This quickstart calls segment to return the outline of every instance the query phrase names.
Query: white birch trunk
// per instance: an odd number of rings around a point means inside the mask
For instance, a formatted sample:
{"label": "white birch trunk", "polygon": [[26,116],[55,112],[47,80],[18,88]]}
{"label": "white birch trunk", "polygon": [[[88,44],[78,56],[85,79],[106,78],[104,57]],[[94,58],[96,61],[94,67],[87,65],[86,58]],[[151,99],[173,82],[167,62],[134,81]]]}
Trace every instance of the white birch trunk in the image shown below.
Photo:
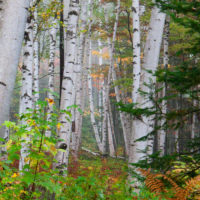
{"label": "white birch trunk", "polygon": [[[23,57],[22,76],[22,84],[20,102],[20,110],[21,114],[29,112],[28,109],[32,109],[32,99],[33,101],[32,92],[32,82],[33,82],[32,78],[32,74],[33,68],[32,70],[33,60],[33,21],[30,13],[27,19],[27,22],[24,37],[24,48]],[[22,147],[20,153],[21,153],[19,165],[19,171],[23,170],[24,165],[28,162],[25,160],[28,155],[30,136],[26,135],[23,139],[26,141],[22,143]],[[25,120],[24,122],[23,120],[22,124],[26,124]],[[29,129],[26,131],[30,131],[30,127]]]}
{"label": "white birch trunk", "polygon": [[[129,153],[129,144],[128,135],[129,135],[128,131],[128,127],[127,124],[128,126],[126,119],[126,114],[123,112],[119,111],[121,123],[123,132],[125,147],[126,155],[130,154]],[[120,93],[119,86],[115,84],[114,88],[116,96],[116,99],[118,103],[122,100],[122,99],[120,95]],[[112,77],[114,84],[117,80],[117,77],[116,72],[113,66],[112,68]]]}
{"label": "white birch trunk", "polygon": [[115,135],[114,132],[114,128],[113,119],[111,107],[110,100],[109,101],[109,112],[107,117],[108,119],[108,136],[109,150],[109,154],[111,157],[115,157],[116,155],[115,147],[116,143]]}
{"label": "white birch trunk", "polygon": [[[34,55],[33,61],[34,63],[33,80],[33,103],[35,104],[39,99],[39,44],[38,27],[38,12],[37,7],[36,5],[34,12],[34,22],[33,33],[33,37],[34,43],[33,41]],[[34,105],[34,108],[39,109],[37,108],[39,107]]]}
{"label": "white birch trunk", "polygon": [[89,41],[89,45],[88,54],[89,52],[88,59],[88,69],[87,67],[88,73],[88,93],[89,99],[90,113],[91,121],[95,135],[95,137],[99,151],[101,152],[103,151],[102,147],[101,140],[99,133],[97,124],[95,119],[94,110],[94,101],[92,93],[92,78],[90,74],[91,73],[92,61],[92,49],[91,38],[90,35],[88,39]]}
{"label": "white birch trunk", "polygon": [[[163,60],[164,68],[166,69],[168,68],[169,58],[168,48],[169,44],[169,30],[170,20],[169,15],[167,18],[166,16],[165,24],[164,35],[163,39],[164,55]],[[165,122],[165,118],[164,117],[161,121],[161,130],[158,137],[159,138],[158,142],[160,154],[162,156],[164,156],[165,148],[166,131],[163,126],[164,126]],[[167,112],[167,102],[168,101],[164,100],[162,102],[162,112],[165,116]],[[165,97],[166,95],[167,86],[166,83],[163,86],[162,97]]]}
{"label": "white birch trunk", "polygon": [[[192,119],[191,134],[191,139],[195,139],[196,124],[196,114],[194,111],[192,114]],[[193,99],[192,103],[193,105],[193,107],[197,107],[197,100]]]}
{"label": "white birch trunk", "polygon": [[[84,0],[85,1],[82,1],[80,17],[81,22],[80,30],[79,43],[77,64],[76,79],[76,106],[77,104],[78,108],[82,108],[82,104],[84,100],[83,97],[83,84],[82,86],[83,80],[82,81],[83,77],[84,62],[84,58],[85,40],[86,36],[85,31],[87,23],[87,13],[88,1]],[[75,113],[75,124],[74,143],[73,147],[74,145],[73,151],[74,149],[74,158],[77,159],[78,157],[78,152],[80,144],[82,131],[82,115],[76,108]]]}
{"label": "white birch trunk", "polygon": [[[74,97],[74,79],[75,57],[76,52],[77,32],[77,27],[79,12],[79,5],[78,1],[72,1],[70,4],[69,9],[67,27],[66,37],[67,41],[66,40],[65,62],[65,66],[64,70],[62,86],[61,95],[61,102],[60,107],[61,111],[64,110],[68,109],[68,107],[73,105],[74,101],[73,97]],[[57,162],[55,167],[59,168],[61,174],[62,174],[67,170],[69,154],[70,141],[71,131],[71,123],[66,119],[70,117],[65,113],[61,113],[59,118],[59,122],[62,124],[60,130],[58,131],[58,135],[59,139],[64,140],[59,142],[58,143],[57,148],[62,150],[57,152],[56,158]]]}
{"label": "white birch trunk", "polygon": [[99,132],[103,131],[102,130],[102,107],[103,109],[102,104],[102,84],[100,83],[101,84],[100,87],[98,97],[98,109],[100,117],[99,123],[98,124]]}
{"label": "white birch trunk", "polygon": [[[9,114],[11,97],[15,82],[17,68],[21,51],[22,42],[24,33],[27,16],[27,11],[29,7],[30,1],[28,0],[2,0],[0,4],[0,109],[1,113],[0,118],[0,126],[5,121],[9,119]],[[4,138],[5,131],[4,127],[0,129],[0,137]]]}
{"label": "white birch trunk", "polygon": [[109,155],[112,157],[116,156],[115,155],[114,140],[112,131],[111,122],[111,115],[110,117],[109,113],[107,113],[107,121],[108,125],[107,123],[108,129],[108,136],[109,150]]}
{"label": "white birch trunk", "polygon": [[[132,101],[133,103],[137,103],[138,94],[138,90],[140,85],[141,69],[140,52],[141,51],[140,48],[140,18],[139,14],[140,10],[139,0],[133,0],[132,3],[133,21],[133,82]],[[133,121],[132,126],[132,131],[129,149],[129,163],[132,163],[136,161],[134,161],[136,152],[134,148],[135,146],[135,140],[136,134],[134,131],[135,121]]]}
{"label": "white birch trunk", "polygon": [[91,33],[92,17],[93,5],[93,4],[90,0],[89,2],[90,7],[89,12],[89,21],[88,38],[88,56],[87,54],[88,59],[87,70],[88,74],[87,79],[88,77],[88,94],[89,98],[90,114],[91,121],[93,128],[98,148],[101,153],[103,153],[103,147],[100,136],[98,129],[98,127],[95,119],[94,110],[94,101],[92,89],[92,78],[90,74],[91,73],[92,63],[92,50]]}
{"label": "white birch trunk", "polygon": [[136,104],[138,91],[140,84],[141,66],[140,56],[141,52],[140,47],[140,16],[139,18],[140,11],[139,0],[133,0],[132,3],[133,21],[133,85],[132,98],[132,102]]}
{"label": "white birch trunk", "polygon": [[[155,77],[148,73],[146,70],[150,70],[154,73],[157,68],[159,57],[163,31],[165,19],[165,14],[161,13],[157,7],[154,7],[152,10],[149,29],[146,41],[145,49],[144,54],[143,74],[140,78],[140,89],[145,92],[149,93],[151,89],[143,84],[145,83],[149,84],[150,79],[154,85],[155,83]],[[147,141],[134,142],[138,139],[146,135],[153,130],[153,117],[141,117],[141,119],[138,118],[133,120],[132,132],[132,136],[130,148],[131,153],[129,157],[129,163],[135,163],[142,159],[146,154],[140,150],[146,149],[147,145]],[[151,102],[145,98],[142,94],[137,94],[137,102],[140,108],[151,107],[153,106]],[[151,154],[153,146],[152,136],[149,140],[148,145],[149,150],[148,153]]]}
{"label": "white birch trunk", "polygon": [[[47,98],[52,100],[53,102],[54,100],[54,94],[53,96],[54,88],[54,70],[55,66],[54,63],[55,59],[56,43],[56,35],[57,29],[56,25],[57,21],[55,18],[53,21],[52,19],[52,24],[53,24],[49,32],[50,40],[50,56],[49,60],[48,77],[48,86],[49,92],[48,90]],[[48,104],[47,115],[47,121],[50,121],[51,119],[51,115],[53,112],[53,103],[52,105]],[[47,130],[45,134],[46,137],[50,137],[51,135],[51,130]]]}
{"label": "white birch trunk", "polygon": [[[108,104],[109,92],[106,91],[109,90],[110,87],[108,85],[110,81],[111,80],[104,80],[103,85],[103,91],[102,89],[103,95],[103,115],[102,132],[102,154],[105,155],[107,154],[107,137],[108,139],[107,125],[108,117],[107,119],[108,113]],[[110,79],[110,77],[107,78]]]}

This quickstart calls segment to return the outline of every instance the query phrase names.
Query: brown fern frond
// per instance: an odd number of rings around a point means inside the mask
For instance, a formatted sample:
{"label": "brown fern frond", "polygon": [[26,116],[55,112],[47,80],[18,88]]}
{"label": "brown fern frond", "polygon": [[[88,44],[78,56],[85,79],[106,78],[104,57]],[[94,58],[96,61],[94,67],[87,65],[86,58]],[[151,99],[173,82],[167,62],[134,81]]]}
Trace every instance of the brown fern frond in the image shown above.
{"label": "brown fern frond", "polygon": [[150,172],[150,169],[146,170],[148,171],[142,169],[138,170],[140,171],[142,175],[146,177],[145,182],[146,187],[152,192],[156,193],[158,195],[161,193],[166,191],[165,189],[164,182],[163,184],[162,180],[158,179],[158,174],[154,174]]}
{"label": "brown fern frond", "polygon": [[[199,194],[200,192],[200,175],[199,175],[195,177],[186,182],[185,191],[185,196],[188,197],[194,193],[195,193]],[[194,198],[196,199],[200,199],[199,195]]]}

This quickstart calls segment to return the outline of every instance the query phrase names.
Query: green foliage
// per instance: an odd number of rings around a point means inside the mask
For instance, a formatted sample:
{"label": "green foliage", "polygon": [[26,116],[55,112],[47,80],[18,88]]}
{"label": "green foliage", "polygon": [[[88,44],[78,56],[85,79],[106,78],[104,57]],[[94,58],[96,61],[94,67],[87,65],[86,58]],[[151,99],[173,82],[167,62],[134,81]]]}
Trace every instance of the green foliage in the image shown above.
{"label": "green foliage", "polygon": [[193,1],[187,0],[183,1],[175,0],[167,0],[169,1],[161,0],[156,0],[156,1],[161,8],[163,10],[167,12],[171,16],[174,21],[188,29],[188,34],[193,37],[192,46],[193,47],[188,49],[194,54],[199,53],[200,51],[199,45],[200,43],[200,34],[199,36],[200,30],[200,22],[199,24],[200,18],[200,2],[198,1]]}
{"label": "green foliage", "polygon": [[[58,123],[57,121],[59,114],[56,110],[55,105],[54,108],[55,112],[51,114],[51,120],[47,122],[47,113],[46,112],[48,104],[52,104],[54,103],[47,99],[47,101],[37,101],[38,109],[36,110],[29,110],[28,112],[18,116],[19,120],[17,124],[13,122],[5,122],[4,125],[8,127],[15,134],[11,134],[9,140],[3,145],[0,146],[6,149],[5,161],[2,159],[0,163],[1,168],[0,179],[0,199],[34,199],[43,196],[47,196],[53,193],[56,195],[60,195],[62,191],[61,185],[59,182],[61,178],[58,174],[57,170],[53,170],[53,162],[55,162],[54,157],[57,152],[56,145],[57,141],[56,136],[56,127]],[[25,164],[21,172],[18,169],[21,148],[25,146],[27,147],[27,155],[25,159]],[[44,133],[48,130],[51,130],[52,136],[47,138]],[[65,112],[68,114],[68,111],[62,111]]]}

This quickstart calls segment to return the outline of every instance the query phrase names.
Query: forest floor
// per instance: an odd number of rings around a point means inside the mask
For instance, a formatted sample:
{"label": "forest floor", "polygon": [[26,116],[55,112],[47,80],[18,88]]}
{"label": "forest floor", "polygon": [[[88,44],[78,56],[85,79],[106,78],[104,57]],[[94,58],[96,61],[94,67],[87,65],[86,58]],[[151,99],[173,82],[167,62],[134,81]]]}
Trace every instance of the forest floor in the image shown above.
{"label": "forest floor", "polygon": [[83,151],[80,152],[80,156],[78,161],[74,161],[70,159],[68,181],[66,189],[66,195],[67,199],[82,200],[104,199],[121,200],[126,200],[133,199],[128,191],[126,182],[127,178],[127,165],[124,160],[109,158],[103,158],[96,156],[90,155]]}

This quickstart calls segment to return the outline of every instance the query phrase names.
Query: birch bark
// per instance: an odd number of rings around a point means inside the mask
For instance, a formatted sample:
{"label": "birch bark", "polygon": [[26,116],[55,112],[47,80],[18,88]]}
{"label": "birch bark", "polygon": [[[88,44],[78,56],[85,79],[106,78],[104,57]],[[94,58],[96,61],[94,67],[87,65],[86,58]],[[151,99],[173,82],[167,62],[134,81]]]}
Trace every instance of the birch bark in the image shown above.
{"label": "birch bark", "polygon": [[[0,4],[0,108],[1,112],[0,119],[0,126],[5,121],[9,119],[9,113],[11,97],[15,82],[17,67],[19,60],[22,43],[25,27],[27,16],[27,11],[29,7],[30,1],[28,0],[2,0]],[[5,127],[0,129],[0,137],[4,138],[5,131]]]}
{"label": "birch bark", "polygon": [[110,100],[109,101],[109,112],[107,117],[108,121],[107,119],[108,125],[107,124],[108,128],[108,136],[109,150],[109,154],[111,157],[115,157],[116,155],[116,150],[115,152],[116,145],[116,141],[114,132],[114,128],[113,119],[111,107]]}
{"label": "birch bark", "polygon": [[111,81],[112,69],[114,66],[114,61],[115,45],[117,30],[118,22],[119,22],[120,4],[120,0],[117,0],[116,13],[114,26],[113,31],[112,42],[109,44],[110,52],[109,68],[107,81],[105,89],[105,97],[102,98],[105,99],[104,106],[103,104],[104,109],[104,113],[103,128],[102,144],[103,146],[103,153],[106,154],[106,142],[107,138],[106,127],[106,123],[105,123],[107,119],[106,119],[109,114],[109,96]]}
{"label": "birch bark", "polygon": [[[54,94],[53,96],[54,88],[54,70],[55,66],[54,63],[55,59],[56,43],[56,35],[57,29],[56,24],[57,20],[55,19],[53,19],[52,22],[52,26],[49,32],[50,40],[50,56],[49,60],[48,77],[48,86],[49,92],[48,90],[47,98],[52,100],[53,102],[54,100]],[[53,105],[48,104],[47,115],[47,121],[50,121],[51,119],[51,115],[53,112]],[[45,134],[47,138],[51,136],[51,130],[47,130]]]}
{"label": "birch bark", "polygon": [[91,75],[92,61],[92,49],[91,32],[92,18],[93,4],[90,0],[89,2],[90,6],[89,15],[89,20],[88,37],[88,55],[87,53],[88,61],[87,68],[88,76],[87,74],[88,82],[88,94],[89,98],[90,114],[91,121],[93,128],[98,148],[101,153],[103,153],[103,146],[101,141],[100,134],[98,130],[98,127],[95,119],[94,110],[94,102],[92,88],[92,79]]}
{"label": "birch bark", "polygon": [[[74,0],[70,2],[68,17],[67,28],[66,36],[67,42],[66,40],[65,57],[65,65],[62,84],[61,98],[61,102],[60,107],[61,111],[64,110],[68,109],[68,107],[73,105],[74,101],[73,97],[74,89],[74,79],[75,57],[76,50],[77,32],[77,26],[79,14],[79,2],[78,0]],[[56,167],[60,169],[60,174],[62,174],[67,170],[69,154],[70,141],[71,131],[71,123],[66,119],[68,118],[67,114],[62,112],[59,118],[59,122],[62,124],[60,129],[58,132],[58,136],[61,141],[57,143],[57,148],[62,150],[57,152],[56,159],[57,160]]]}
{"label": "birch bark", "polygon": [[[32,108],[33,95],[32,97],[32,82],[33,82],[32,78],[32,74],[33,68],[32,70],[33,60],[33,21],[31,15],[30,13],[27,19],[26,27],[24,35],[24,50],[23,57],[22,76],[22,84],[20,102],[20,114],[30,112],[27,110]],[[19,165],[19,170],[21,171],[26,163],[25,159],[28,155],[30,136],[28,135],[22,139],[26,140],[22,144],[20,160]],[[22,124],[26,124],[25,120],[24,122],[23,120]],[[26,131],[30,131],[30,127],[29,129]]]}
{"label": "birch bark", "polygon": [[[34,12],[34,19],[33,36],[33,40],[34,56],[33,60],[34,64],[33,79],[33,103],[35,104],[39,99],[39,44],[38,27],[38,10],[36,5]],[[36,107],[34,104],[34,108],[38,109],[38,108],[37,104]]]}
{"label": "birch bark", "polygon": [[[163,59],[164,69],[166,69],[168,68],[169,58],[168,48],[169,44],[169,30],[170,20],[169,16],[167,16],[165,22],[164,35],[163,39],[164,55]],[[163,156],[165,151],[165,146],[166,134],[166,130],[164,129],[165,119],[164,117],[161,121],[161,130],[159,136],[159,145],[160,155]],[[165,116],[167,112],[167,101],[165,100],[163,100],[162,105],[162,111],[164,115]],[[163,97],[167,96],[166,95],[167,89],[167,83],[165,82],[163,87],[162,96]]]}
{"label": "birch bark", "polygon": [[108,129],[108,136],[109,150],[109,155],[112,157],[116,156],[115,155],[114,141],[113,138],[114,140],[113,135],[111,124],[111,115],[110,117],[109,113],[107,113],[107,121],[108,125],[107,123]]}
{"label": "birch bark", "polygon": [[[81,25],[80,26],[79,46],[78,51],[77,68],[76,75],[76,105],[80,108],[82,108],[82,104],[84,100],[83,97],[83,84],[82,86],[83,81],[83,77],[84,61],[84,55],[85,43],[86,33],[85,33],[87,22],[87,13],[88,1],[84,0],[81,3],[80,22]],[[78,156],[78,152],[80,144],[82,129],[82,115],[79,110],[76,109],[75,112],[75,131],[74,136],[75,134],[74,140],[75,138],[74,152],[74,156],[76,160]]]}
{"label": "birch bark", "polygon": [[[128,133],[128,129],[126,119],[125,113],[120,111],[119,111],[121,123],[122,125],[123,134],[124,138],[125,146],[126,155],[130,154],[129,153],[129,146],[128,135],[129,135]],[[114,88],[116,96],[117,103],[118,102],[120,102],[122,100],[120,94],[119,86],[115,84]],[[116,72],[113,66],[112,68],[112,78],[114,83],[117,81],[117,77]]]}
{"label": "birch bark", "polygon": [[88,91],[89,101],[90,111],[90,115],[91,121],[95,135],[95,138],[97,143],[98,149],[101,151],[99,152],[103,152],[103,149],[100,136],[99,134],[98,127],[96,123],[94,112],[94,101],[92,93],[92,78],[90,74],[91,73],[92,61],[92,50],[91,37],[91,33],[89,33],[89,37],[88,38],[89,42],[89,46],[88,53],[89,53],[88,58],[88,68],[87,66],[88,74]]}
{"label": "birch bark", "polygon": [[139,14],[140,16],[140,11],[139,0],[133,0],[132,4],[133,20],[133,85],[132,98],[132,102],[135,103],[136,103],[137,99],[137,96],[140,83],[141,68],[140,53],[141,53],[140,46],[140,19]]}
{"label": "birch bark", "polygon": [[[154,73],[157,67],[158,63],[161,43],[165,19],[165,14],[161,13],[157,7],[154,7],[152,10],[149,29],[146,41],[144,53],[144,57],[143,72],[140,78],[140,89],[145,92],[150,93],[150,88],[144,84],[150,81],[155,85],[155,77],[150,74],[145,70],[150,70]],[[152,117],[146,118],[148,117],[140,117],[143,119],[138,119],[138,118],[133,120],[132,135],[130,150],[131,153],[129,157],[129,163],[135,163],[142,159],[146,154],[140,150],[146,149],[147,145],[146,141],[134,142],[138,139],[145,136],[153,130],[153,126],[154,122]],[[150,108],[153,106],[151,101],[147,100],[143,95],[138,93],[136,103],[142,108],[146,108],[146,107]],[[153,146],[153,141],[151,137],[149,144],[148,142],[149,148],[149,153],[151,153]]]}

